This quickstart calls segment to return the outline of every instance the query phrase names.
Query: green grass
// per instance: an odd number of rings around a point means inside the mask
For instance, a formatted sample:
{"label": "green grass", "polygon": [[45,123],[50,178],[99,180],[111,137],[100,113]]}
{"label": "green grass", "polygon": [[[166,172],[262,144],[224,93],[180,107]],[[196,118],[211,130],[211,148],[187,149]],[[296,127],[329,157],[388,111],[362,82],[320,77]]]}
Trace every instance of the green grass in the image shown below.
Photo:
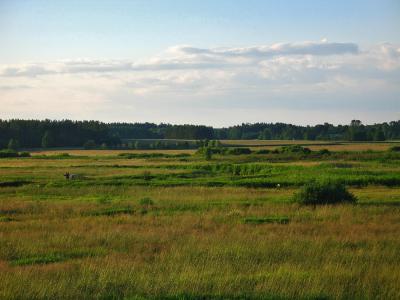
{"label": "green grass", "polygon": [[[27,158],[5,158],[0,160],[0,173],[2,185],[0,189],[0,299],[376,299],[398,299],[400,276],[400,180],[400,157],[397,153],[381,152],[332,152],[328,154],[275,153],[214,156],[210,162],[197,155],[183,157],[151,155],[121,156],[108,154],[92,156],[59,155]],[[353,205],[302,206],[292,202],[292,197],[306,183],[315,179],[332,179],[343,183],[359,200]],[[67,172],[83,175],[81,179],[68,181],[61,175]]]}

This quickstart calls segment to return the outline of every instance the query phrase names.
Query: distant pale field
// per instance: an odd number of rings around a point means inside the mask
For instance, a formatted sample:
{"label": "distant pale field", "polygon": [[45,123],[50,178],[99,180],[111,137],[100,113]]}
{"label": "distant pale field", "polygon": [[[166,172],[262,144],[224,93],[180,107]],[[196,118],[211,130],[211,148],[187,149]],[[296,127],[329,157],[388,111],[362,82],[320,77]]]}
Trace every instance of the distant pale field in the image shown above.
{"label": "distant pale field", "polygon": [[221,140],[221,143],[225,145],[241,145],[245,146],[266,145],[271,145],[294,144],[300,144],[298,145],[307,144],[331,144],[335,142],[325,141],[319,141],[297,140]]}
{"label": "distant pale field", "polygon": [[[364,151],[368,150],[377,151],[385,151],[394,145],[400,145],[400,142],[381,142],[377,143],[371,142],[359,143],[355,143],[318,141],[303,141],[281,140],[223,140],[221,144],[228,145],[233,145],[250,147],[251,149],[255,151],[263,149],[268,149],[272,150],[280,147],[283,145],[287,145],[291,144],[302,145],[316,151],[323,149],[327,149],[331,151]],[[197,151],[193,149],[183,150],[165,150],[161,149],[157,150],[82,150],[73,149],[73,150],[64,149],[60,150],[56,149],[48,150],[33,151],[31,155],[55,155],[63,153],[67,153],[72,155],[95,156],[117,155],[121,153],[151,153],[180,154],[186,153],[191,155]]]}
{"label": "distant pale field", "polygon": [[364,151],[368,150],[377,151],[386,151],[391,147],[395,145],[400,145],[400,141],[384,142],[365,142],[323,141],[316,141],[294,140],[223,140],[221,144],[230,145],[246,146],[256,151],[263,149],[275,149],[280,147],[283,145],[301,145],[308,148],[312,150],[316,150],[327,149],[331,151]]}
{"label": "distant pale field", "polygon": [[186,150],[162,150],[164,149],[156,150],[100,150],[75,150],[77,149],[71,150],[66,150],[48,150],[34,151],[30,154],[35,155],[54,155],[63,153],[67,153],[73,155],[95,156],[116,155],[123,153],[138,153],[136,154],[145,153],[155,153],[176,154],[181,154],[186,153],[191,154],[196,151],[192,149]]}
{"label": "distant pale field", "polygon": [[[393,146],[393,143],[356,143],[352,144],[350,143],[346,144],[344,143],[339,145],[325,144],[317,145],[299,144],[312,150],[317,151],[323,149],[327,149],[330,151],[366,151],[370,150],[375,151],[386,151]],[[263,149],[267,149],[271,150],[279,148],[281,146],[272,145],[268,145],[270,146],[265,146],[249,147],[255,151]]]}

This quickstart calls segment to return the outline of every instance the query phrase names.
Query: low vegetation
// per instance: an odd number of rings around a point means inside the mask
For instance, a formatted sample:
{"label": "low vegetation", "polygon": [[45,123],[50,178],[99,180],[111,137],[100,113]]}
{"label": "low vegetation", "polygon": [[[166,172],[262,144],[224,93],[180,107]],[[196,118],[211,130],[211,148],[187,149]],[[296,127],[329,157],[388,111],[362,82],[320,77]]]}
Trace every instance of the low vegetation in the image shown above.
{"label": "low vegetation", "polygon": [[18,152],[14,150],[10,149],[3,149],[5,150],[0,150],[0,158],[8,158],[25,157],[30,157],[30,153],[28,152]]}
{"label": "low vegetation", "polygon": [[[327,151],[319,151],[307,145],[279,145],[270,149],[239,145],[226,147],[214,141],[198,146],[213,149],[210,160],[202,153],[182,151],[155,151],[67,150],[33,153],[30,158],[13,157],[0,159],[0,299],[311,299],[400,299],[398,284],[400,280],[400,153],[393,151],[337,151],[324,144]],[[225,149],[250,149],[241,155]],[[75,180],[65,180],[65,172],[76,175]]]}
{"label": "low vegetation", "polygon": [[295,202],[306,205],[337,204],[351,203],[352,204],[356,203],[357,199],[352,193],[350,193],[342,183],[330,181],[324,182],[313,181],[304,185],[299,192],[295,194],[294,199]]}

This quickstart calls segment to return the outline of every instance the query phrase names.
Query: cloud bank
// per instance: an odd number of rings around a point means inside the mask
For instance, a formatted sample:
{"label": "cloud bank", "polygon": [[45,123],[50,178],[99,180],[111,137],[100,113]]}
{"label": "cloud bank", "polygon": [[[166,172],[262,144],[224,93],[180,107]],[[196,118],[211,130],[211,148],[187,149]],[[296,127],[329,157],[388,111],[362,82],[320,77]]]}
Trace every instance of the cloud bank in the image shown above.
{"label": "cloud bank", "polygon": [[[184,45],[173,46],[158,55],[139,62],[126,60],[92,60],[88,59],[8,65],[0,65],[0,103],[3,107],[0,118],[22,117],[27,118],[63,118],[138,121],[207,123],[213,125],[227,125],[241,122],[268,121],[295,121],[299,123],[314,123],[322,121],[345,122],[354,117],[372,122],[400,118],[400,47],[386,42],[363,50],[355,43],[334,43],[324,40],[317,42],[283,43],[277,44],[230,48],[200,48]],[[314,115],[312,122],[307,115]]]}

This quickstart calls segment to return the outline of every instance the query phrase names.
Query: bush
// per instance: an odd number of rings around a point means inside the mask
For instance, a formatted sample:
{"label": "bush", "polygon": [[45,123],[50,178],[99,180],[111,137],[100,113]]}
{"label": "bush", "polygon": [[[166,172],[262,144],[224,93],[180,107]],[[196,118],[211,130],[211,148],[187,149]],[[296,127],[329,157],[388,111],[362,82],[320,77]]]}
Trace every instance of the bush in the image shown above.
{"label": "bush", "polygon": [[210,160],[212,159],[212,155],[213,153],[211,148],[210,147],[206,147],[204,151],[204,154],[205,160]]}
{"label": "bush", "polygon": [[279,149],[278,148],[278,152],[283,153],[296,153],[307,154],[311,153],[311,150],[309,148],[303,147],[299,145],[290,145],[288,146],[284,146]]}
{"label": "bush", "polygon": [[19,157],[29,157],[32,155],[28,152],[20,152],[19,155]]}
{"label": "bush", "polygon": [[267,154],[271,153],[271,150],[266,149],[262,149],[257,151],[256,150],[256,154]]}
{"label": "bush", "polygon": [[248,148],[231,148],[228,150],[228,154],[233,155],[234,155],[251,154],[251,150]]}
{"label": "bush", "polygon": [[389,151],[392,152],[400,152],[400,146],[394,146],[390,147]]}
{"label": "bush", "polygon": [[3,149],[5,150],[0,150],[0,158],[6,158],[23,157],[30,157],[30,153],[28,152],[22,152],[18,153],[17,151],[10,149]]}
{"label": "bush", "polygon": [[0,153],[0,158],[19,157],[17,156],[19,156],[17,151],[10,149],[4,149],[6,150],[1,150]]}
{"label": "bush", "polygon": [[323,155],[330,155],[330,151],[327,149],[322,149],[318,151],[318,154]]}
{"label": "bush", "polygon": [[348,191],[344,185],[338,182],[333,182],[330,181],[326,182],[311,182],[303,186],[303,187],[299,192],[294,195],[294,201],[301,204],[308,205],[328,204],[351,203],[356,203],[357,199],[353,194]]}

